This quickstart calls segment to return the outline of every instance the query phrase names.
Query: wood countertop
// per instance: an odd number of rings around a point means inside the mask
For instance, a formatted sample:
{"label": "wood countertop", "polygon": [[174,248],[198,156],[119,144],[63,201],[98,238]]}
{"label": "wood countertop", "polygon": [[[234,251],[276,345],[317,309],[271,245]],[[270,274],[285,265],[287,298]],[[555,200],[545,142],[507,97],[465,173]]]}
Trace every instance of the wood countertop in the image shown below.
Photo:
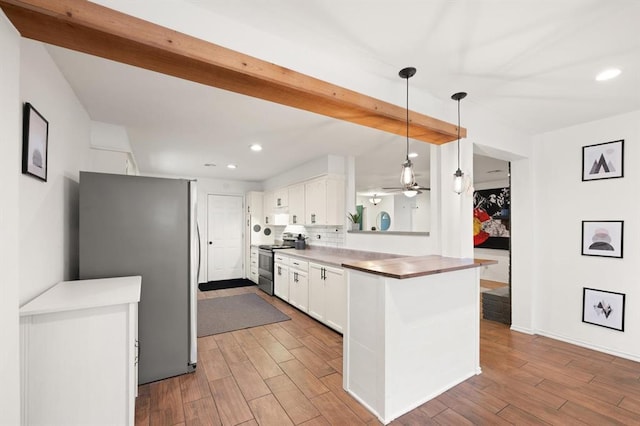
{"label": "wood countertop", "polygon": [[343,262],[343,267],[382,276],[399,279],[410,278],[455,271],[465,269],[474,268],[497,263],[495,260],[473,259],[462,259],[446,257],[435,255],[428,256],[419,256],[403,257],[387,259]]}
{"label": "wood countertop", "polygon": [[323,247],[314,247],[308,246],[305,250],[289,249],[276,250],[276,254],[290,256],[313,262],[317,262],[338,267],[343,267],[373,274],[399,279],[409,278],[480,267],[486,265],[496,264],[498,261],[479,259],[464,259],[445,257],[436,255],[420,256],[410,256],[395,254],[364,251],[348,249]]}

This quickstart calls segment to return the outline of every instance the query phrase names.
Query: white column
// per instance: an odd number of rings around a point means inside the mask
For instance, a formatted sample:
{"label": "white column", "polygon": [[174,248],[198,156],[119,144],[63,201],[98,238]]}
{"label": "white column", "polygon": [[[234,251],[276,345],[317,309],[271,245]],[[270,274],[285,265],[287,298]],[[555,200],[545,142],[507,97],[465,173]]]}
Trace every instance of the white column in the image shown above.
{"label": "white column", "polygon": [[534,330],[534,315],[536,303],[536,296],[534,284],[537,276],[536,268],[535,231],[536,227],[531,225],[535,222],[533,216],[535,201],[535,192],[532,159],[522,159],[511,162],[511,227],[512,231],[511,240],[511,265],[512,329],[532,334]]}

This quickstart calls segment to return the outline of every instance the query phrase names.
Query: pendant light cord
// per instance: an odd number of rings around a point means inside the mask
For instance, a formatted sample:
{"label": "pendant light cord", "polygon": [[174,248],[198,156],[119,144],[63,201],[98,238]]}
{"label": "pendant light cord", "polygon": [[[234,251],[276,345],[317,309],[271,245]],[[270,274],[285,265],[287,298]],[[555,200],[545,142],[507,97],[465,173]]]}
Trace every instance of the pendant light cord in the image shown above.
{"label": "pendant light cord", "polygon": [[457,156],[458,170],[460,170],[460,99],[457,100],[458,107],[457,112],[458,116],[457,135]]}
{"label": "pendant light cord", "polygon": [[408,162],[409,158],[409,77],[407,77],[406,80],[406,159]]}

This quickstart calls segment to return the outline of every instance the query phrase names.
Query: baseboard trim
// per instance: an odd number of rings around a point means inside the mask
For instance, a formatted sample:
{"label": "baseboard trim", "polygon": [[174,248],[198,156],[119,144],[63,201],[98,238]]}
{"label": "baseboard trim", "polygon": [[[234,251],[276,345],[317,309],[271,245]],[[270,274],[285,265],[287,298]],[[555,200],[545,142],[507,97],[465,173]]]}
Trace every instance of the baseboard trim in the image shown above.
{"label": "baseboard trim", "polygon": [[626,359],[637,362],[640,362],[640,356],[624,352],[619,351],[609,348],[570,338],[566,336],[543,330],[536,330],[536,334],[564,342],[596,351],[605,353],[614,356]]}
{"label": "baseboard trim", "polygon": [[531,335],[536,334],[534,331],[534,330],[518,326],[514,325],[511,325],[510,329],[513,331],[519,332]]}

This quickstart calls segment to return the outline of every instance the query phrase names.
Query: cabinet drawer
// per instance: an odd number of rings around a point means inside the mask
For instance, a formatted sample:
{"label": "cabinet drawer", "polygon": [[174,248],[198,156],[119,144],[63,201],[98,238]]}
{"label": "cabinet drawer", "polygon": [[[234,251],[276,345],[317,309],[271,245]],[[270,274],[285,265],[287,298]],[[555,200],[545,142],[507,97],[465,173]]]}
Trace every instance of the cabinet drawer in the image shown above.
{"label": "cabinet drawer", "polygon": [[308,262],[306,261],[295,258],[290,258],[289,260],[289,264],[291,268],[294,268],[305,271],[308,271]]}
{"label": "cabinet drawer", "polygon": [[274,256],[274,263],[276,263],[284,265],[289,265],[290,263],[290,259],[289,257],[276,254]]}

